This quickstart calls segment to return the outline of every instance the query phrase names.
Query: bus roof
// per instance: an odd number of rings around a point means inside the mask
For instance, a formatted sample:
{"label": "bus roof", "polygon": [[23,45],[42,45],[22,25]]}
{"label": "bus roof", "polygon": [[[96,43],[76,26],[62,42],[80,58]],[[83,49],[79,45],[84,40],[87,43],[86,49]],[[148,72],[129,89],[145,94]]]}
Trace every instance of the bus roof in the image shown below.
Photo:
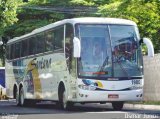
{"label": "bus roof", "polygon": [[90,17],[81,17],[83,18],[78,18],[66,19],[53,23],[50,24],[40,28],[33,30],[32,32],[19,37],[16,37],[10,40],[9,40],[8,44],[15,41],[22,39],[23,39],[32,35],[42,32],[46,30],[48,30],[54,27],[68,23],[70,23],[74,25],[78,23],[87,24],[87,23],[90,24],[112,24],[127,25],[132,25],[136,26],[136,23],[130,20],[115,18],[106,18]]}

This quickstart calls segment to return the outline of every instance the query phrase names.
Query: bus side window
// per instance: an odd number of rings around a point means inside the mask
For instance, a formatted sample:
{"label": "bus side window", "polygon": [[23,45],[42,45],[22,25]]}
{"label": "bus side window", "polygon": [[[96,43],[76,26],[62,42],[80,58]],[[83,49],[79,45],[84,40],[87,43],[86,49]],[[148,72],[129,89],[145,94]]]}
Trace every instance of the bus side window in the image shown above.
{"label": "bus side window", "polygon": [[62,51],[63,52],[64,36],[64,26],[62,26],[57,28],[56,28],[54,32],[55,36],[54,39],[54,50],[58,51]]}
{"label": "bus side window", "polygon": [[28,55],[28,39],[24,40],[23,39],[21,46],[21,57],[29,56]]}
{"label": "bus side window", "polygon": [[10,58],[13,59],[15,58],[15,44],[11,44],[10,53]]}
{"label": "bus side window", "polygon": [[6,50],[6,56],[7,60],[10,60],[10,45],[7,45]]}
{"label": "bus side window", "polygon": [[45,40],[44,33],[41,33],[36,36],[37,42],[37,53],[43,53],[45,49],[45,44],[44,46]]}
{"label": "bus side window", "polygon": [[46,52],[51,51],[53,51],[53,46],[54,34],[53,30],[46,32],[45,37],[46,35],[45,42],[45,50]]}
{"label": "bus side window", "polygon": [[21,49],[20,48],[21,42],[17,42],[15,45],[15,58],[19,58],[20,56],[20,51]]}
{"label": "bus side window", "polygon": [[36,40],[37,39],[33,36],[29,38],[29,55],[33,55],[37,53],[36,44],[37,46]]}

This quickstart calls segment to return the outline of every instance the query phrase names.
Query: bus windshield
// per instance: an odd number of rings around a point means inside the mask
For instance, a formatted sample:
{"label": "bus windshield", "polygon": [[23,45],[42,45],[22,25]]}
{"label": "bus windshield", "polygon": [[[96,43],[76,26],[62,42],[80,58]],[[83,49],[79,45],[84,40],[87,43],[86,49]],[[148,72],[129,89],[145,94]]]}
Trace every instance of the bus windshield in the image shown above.
{"label": "bus windshield", "polygon": [[102,78],[117,77],[129,77],[127,78],[133,77],[142,76],[143,72],[142,68],[142,59],[141,50],[138,42],[139,36],[137,28],[135,26],[123,25],[94,25],[80,24],[76,26],[77,34],[81,42],[81,56],[78,60],[78,74],[80,77],[89,78],[99,78],[104,77]]}

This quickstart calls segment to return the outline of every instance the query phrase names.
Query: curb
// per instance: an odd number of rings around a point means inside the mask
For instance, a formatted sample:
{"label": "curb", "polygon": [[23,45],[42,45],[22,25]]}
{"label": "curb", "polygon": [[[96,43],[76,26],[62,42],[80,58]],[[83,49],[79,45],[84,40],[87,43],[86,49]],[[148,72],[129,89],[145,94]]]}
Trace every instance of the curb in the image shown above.
{"label": "curb", "polygon": [[155,110],[160,110],[160,105],[151,105],[137,104],[126,104],[128,103],[124,104],[124,108],[130,108],[134,109],[132,108],[137,109],[142,109]]}

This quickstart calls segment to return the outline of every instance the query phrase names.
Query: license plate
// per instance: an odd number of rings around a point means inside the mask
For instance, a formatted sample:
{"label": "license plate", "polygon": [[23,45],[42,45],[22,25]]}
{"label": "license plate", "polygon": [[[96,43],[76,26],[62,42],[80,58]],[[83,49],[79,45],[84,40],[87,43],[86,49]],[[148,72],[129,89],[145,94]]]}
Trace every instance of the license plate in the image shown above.
{"label": "license plate", "polygon": [[108,97],[110,99],[115,99],[119,98],[119,95],[117,94],[109,94]]}

